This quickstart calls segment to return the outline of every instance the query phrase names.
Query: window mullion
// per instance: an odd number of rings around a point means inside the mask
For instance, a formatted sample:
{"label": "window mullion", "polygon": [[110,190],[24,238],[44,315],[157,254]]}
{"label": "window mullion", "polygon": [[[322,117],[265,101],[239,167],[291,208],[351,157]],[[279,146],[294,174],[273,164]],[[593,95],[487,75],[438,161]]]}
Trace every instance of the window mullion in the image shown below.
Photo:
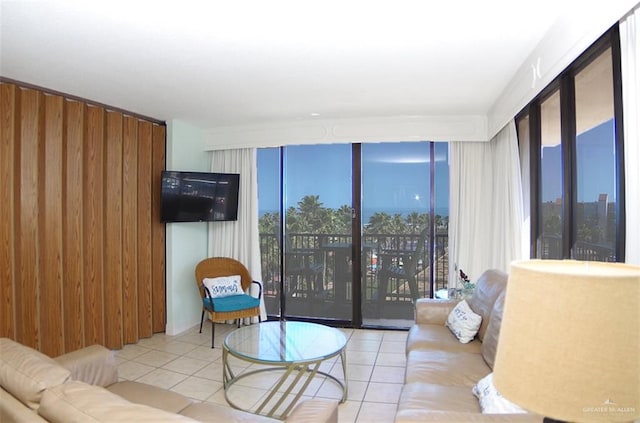
{"label": "window mullion", "polygon": [[564,259],[571,258],[571,251],[574,243],[576,231],[575,223],[576,221],[575,215],[577,208],[577,200],[576,183],[577,179],[576,160],[576,123],[575,100],[575,88],[573,76],[566,74],[561,78],[560,89],[560,106],[562,155],[563,177],[562,185],[563,189],[562,226],[562,255]]}

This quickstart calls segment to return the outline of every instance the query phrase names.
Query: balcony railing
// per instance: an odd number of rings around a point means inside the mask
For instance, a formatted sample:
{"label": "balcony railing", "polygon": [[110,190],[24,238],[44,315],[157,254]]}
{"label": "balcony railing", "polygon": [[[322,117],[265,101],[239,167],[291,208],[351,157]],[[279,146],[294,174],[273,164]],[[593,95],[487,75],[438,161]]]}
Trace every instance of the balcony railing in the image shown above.
{"label": "balcony railing", "polygon": [[[446,232],[436,235],[433,276],[433,287],[431,283],[431,276],[429,240],[417,234],[367,234],[362,236],[361,265],[363,314],[385,315],[385,309],[396,317],[411,318],[413,311],[412,299],[424,297],[433,297],[432,293],[447,286],[448,274],[448,237]],[[325,313],[331,313],[327,307],[332,304],[350,314],[353,281],[351,236],[339,234],[321,234],[289,233],[286,238],[284,260],[284,284],[288,314],[295,315],[314,315],[309,305],[321,302]],[[268,314],[278,314],[279,310],[281,268],[281,249],[278,237],[274,234],[262,234],[260,238],[263,285]]]}
{"label": "balcony railing", "polygon": [[[572,257],[577,260],[594,261],[613,262],[617,261],[615,249],[612,246],[581,241],[576,241],[572,249]],[[540,252],[541,259],[559,259],[563,257],[562,246],[562,236],[543,234],[540,238],[539,246]]]}

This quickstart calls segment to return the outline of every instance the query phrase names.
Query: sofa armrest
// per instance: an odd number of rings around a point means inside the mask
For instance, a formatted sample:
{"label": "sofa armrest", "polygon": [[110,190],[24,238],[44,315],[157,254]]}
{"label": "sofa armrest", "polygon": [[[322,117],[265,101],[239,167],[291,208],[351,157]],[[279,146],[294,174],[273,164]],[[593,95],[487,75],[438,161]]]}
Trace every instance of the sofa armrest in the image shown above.
{"label": "sofa armrest", "polygon": [[88,347],[65,354],[54,358],[56,362],[70,371],[72,379],[84,382],[88,384],[106,387],[118,381],[118,372],[114,352],[100,345],[93,345]]}
{"label": "sofa armrest", "polygon": [[415,318],[416,324],[425,324],[444,325],[450,312],[460,300],[447,300],[424,298],[416,300],[415,309]]}
{"label": "sofa armrest", "polygon": [[338,423],[338,400],[327,400],[313,399],[304,401],[298,404],[286,419],[286,423],[305,423],[309,422],[326,423]]}

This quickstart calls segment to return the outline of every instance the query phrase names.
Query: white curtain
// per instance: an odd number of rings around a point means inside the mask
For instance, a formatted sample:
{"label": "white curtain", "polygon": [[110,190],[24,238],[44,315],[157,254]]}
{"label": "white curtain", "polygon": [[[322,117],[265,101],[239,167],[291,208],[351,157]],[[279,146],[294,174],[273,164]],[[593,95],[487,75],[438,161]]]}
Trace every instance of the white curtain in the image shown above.
{"label": "white curtain", "polygon": [[450,210],[449,227],[450,287],[456,286],[457,280],[456,267],[463,270],[473,280],[490,268],[508,271],[511,261],[529,256],[522,240],[522,233],[524,229],[523,202],[520,165],[515,125],[512,121],[497,136],[487,143],[450,142]]}
{"label": "white curtain", "polygon": [[[211,172],[240,173],[240,181],[238,205],[238,221],[216,222],[209,223],[209,242],[208,253],[209,257],[231,257],[241,262],[246,266],[254,280],[262,281],[258,223],[257,174],[257,153],[254,148],[212,151]],[[263,297],[260,304],[262,320],[267,320]],[[251,295],[258,297],[258,287],[252,283]],[[256,317],[253,322],[258,322]]]}
{"label": "white curtain", "polygon": [[639,120],[640,112],[640,4],[620,21],[621,66],[623,93],[624,136],[625,178],[626,224],[626,236],[625,259],[626,263],[640,264],[640,141],[640,124]]}

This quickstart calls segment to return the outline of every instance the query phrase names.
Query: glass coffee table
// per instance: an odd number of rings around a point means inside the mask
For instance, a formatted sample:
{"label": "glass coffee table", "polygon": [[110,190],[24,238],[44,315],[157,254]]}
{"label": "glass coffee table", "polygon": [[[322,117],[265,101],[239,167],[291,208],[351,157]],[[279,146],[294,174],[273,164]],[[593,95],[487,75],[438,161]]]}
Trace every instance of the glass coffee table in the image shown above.
{"label": "glass coffee table", "polygon": [[[285,419],[302,396],[314,377],[321,375],[336,383],[342,390],[342,403],[347,397],[346,355],[345,351],[346,337],[339,329],[313,323],[301,322],[271,321],[239,328],[228,334],[223,345],[223,380],[226,400],[232,407],[270,417]],[[228,395],[230,390],[238,381],[259,373],[277,371],[273,384],[262,401],[255,410],[232,401]],[[340,357],[344,380],[339,379],[332,375],[319,370],[322,363],[336,356]],[[235,374],[231,367],[229,360],[230,355],[244,361],[261,365],[258,369]],[[298,386],[297,392],[294,397],[292,392]]]}

